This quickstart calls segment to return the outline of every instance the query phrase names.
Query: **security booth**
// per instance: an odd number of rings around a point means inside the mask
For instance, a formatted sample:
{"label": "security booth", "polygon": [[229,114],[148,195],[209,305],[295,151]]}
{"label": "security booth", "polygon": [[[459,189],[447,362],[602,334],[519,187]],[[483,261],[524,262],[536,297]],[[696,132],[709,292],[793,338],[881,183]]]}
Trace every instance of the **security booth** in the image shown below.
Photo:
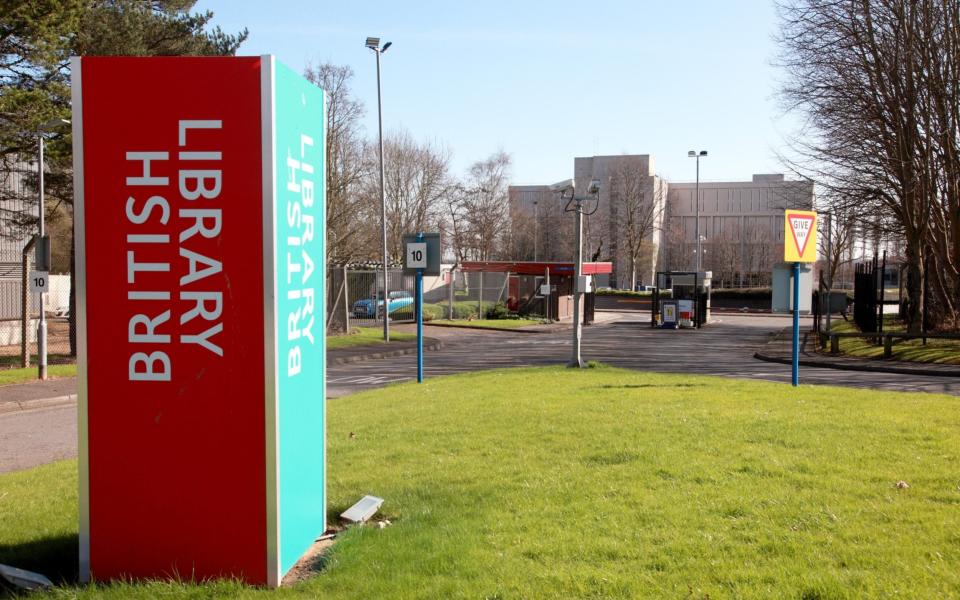
{"label": "security booth", "polygon": [[710,321],[710,300],[712,271],[662,271],[657,273],[651,308],[651,327],[679,328],[684,327],[699,329]]}
{"label": "security booth", "polygon": [[[575,264],[570,262],[498,261],[468,261],[460,264],[458,270],[466,274],[471,273],[478,274],[483,301],[503,302],[511,311],[521,315],[535,315],[554,320],[573,318],[573,295],[575,280]],[[591,280],[596,275],[612,273],[612,262],[585,262],[581,274]],[[586,294],[583,309],[584,325],[594,321],[593,286]],[[488,286],[484,288],[484,275],[487,275]],[[501,283],[490,287],[490,280]]]}

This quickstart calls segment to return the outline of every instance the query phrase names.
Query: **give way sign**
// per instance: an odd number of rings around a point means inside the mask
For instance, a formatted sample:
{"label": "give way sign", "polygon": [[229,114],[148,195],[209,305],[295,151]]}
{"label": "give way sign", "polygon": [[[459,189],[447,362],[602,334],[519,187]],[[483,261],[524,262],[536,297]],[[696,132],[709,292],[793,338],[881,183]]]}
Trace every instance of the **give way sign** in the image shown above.
{"label": "give way sign", "polygon": [[784,258],[785,262],[815,262],[817,251],[817,213],[812,211],[786,210],[785,215]]}

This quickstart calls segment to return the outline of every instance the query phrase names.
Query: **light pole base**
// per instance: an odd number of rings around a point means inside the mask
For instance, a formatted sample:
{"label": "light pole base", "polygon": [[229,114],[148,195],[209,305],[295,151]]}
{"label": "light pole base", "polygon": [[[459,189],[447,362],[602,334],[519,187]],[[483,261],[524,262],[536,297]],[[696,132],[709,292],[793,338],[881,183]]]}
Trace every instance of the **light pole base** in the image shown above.
{"label": "light pole base", "polygon": [[567,364],[568,369],[569,368],[586,368],[587,366],[585,362],[581,359],[578,361],[572,361]]}

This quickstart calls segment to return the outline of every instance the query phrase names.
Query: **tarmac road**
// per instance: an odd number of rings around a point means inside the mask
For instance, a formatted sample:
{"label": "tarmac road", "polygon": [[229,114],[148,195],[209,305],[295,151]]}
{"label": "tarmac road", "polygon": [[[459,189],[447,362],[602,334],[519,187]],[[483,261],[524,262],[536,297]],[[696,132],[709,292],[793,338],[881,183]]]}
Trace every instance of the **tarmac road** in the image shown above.
{"label": "tarmac road", "polygon": [[[664,330],[650,328],[648,313],[630,312],[611,322],[585,327],[581,354],[584,361],[597,360],[611,365],[640,370],[714,375],[790,382],[790,366],[759,361],[752,357],[755,351],[792,322],[790,317],[724,314],[716,316],[717,322],[698,330]],[[534,365],[563,365],[570,361],[572,330],[538,334],[511,332],[480,332],[475,330],[443,328],[444,349],[425,354],[425,377],[485,369]],[[800,384],[823,384],[905,391],[939,392],[960,395],[960,378],[877,373],[801,367]],[[328,396],[337,397],[389,383],[416,380],[416,356],[401,357],[329,367]],[[441,328],[427,326],[425,335],[436,337]],[[800,325],[810,327],[808,319]]]}
{"label": "tarmac road", "polygon": [[77,409],[75,405],[60,406],[0,414],[0,473],[24,469],[34,466],[76,456],[77,452]]}

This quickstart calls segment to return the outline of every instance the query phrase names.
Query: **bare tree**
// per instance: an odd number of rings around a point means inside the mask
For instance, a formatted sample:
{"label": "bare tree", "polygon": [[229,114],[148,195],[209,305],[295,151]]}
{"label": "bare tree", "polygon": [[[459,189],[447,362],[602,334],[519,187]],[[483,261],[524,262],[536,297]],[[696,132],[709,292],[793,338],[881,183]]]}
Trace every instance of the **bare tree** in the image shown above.
{"label": "bare tree", "polygon": [[364,202],[360,192],[363,178],[370,165],[364,161],[364,145],[360,120],[365,112],[362,103],[354,97],[350,87],[354,74],[350,67],[324,62],[315,66],[307,65],[304,75],[307,79],[325,91],[327,99],[326,175],[327,227],[327,253],[332,262],[346,263],[358,257],[366,257],[376,246],[377,214],[369,202]]}
{"label": "bare tree", "polygon": [[[665,204],[666,188],[658,177],[649,175],[626,161],[621,161],[612,166],[609,177],[610,218],[611,236],[615,245],[614,260],[621,254],[626,257],[631,290],[636,288],[638,267],[644,245],[649,246],[650,239],[654,232],[661,225]],[[647,267],[652,268],[652,261]]]}
{"label": "bare tree", "polygon": [[[807,125],[794,146],[801,158],[794,164],[831,192],[829,198],[835,210],[847,209],[861,218],[861,227],[872,226],[877,238],[901,236],[907,263],[905,287],[907,302],[904,312],[910,332],[919,330],[923,303],[934,310],[936,323],[960,327],[960,134],[960,0],[786,0],[780,5],[782,59],[788,77],[782,92],[788,106],[804,114]],[[924,299],[925,280],[932,296]]]}
{"label": "bare tree", "polygon": [[724,230],[721,234],[712,238],[705,246],[705,263],[713,273],[713,281],[712,285],[716,288],[737,287],[740,283],[740,275],[742,271],[740,233],[739,228],[730,228]]}
{"label": "bare tree", "polygon": [[511,162],[510,156],[501,150],[486,159],[474,163],[470,168],[464,181],[458,188],[454,201],[456,205],[450,212],[457,215],[459,231],[457,252],[464,260],[471,258],[478,260],[491,260],[500,254],[502,247],[502,234],[509,217],[509,205],[508,190]]}
{"label": "bare tree", "polygon": [[[445,211],[443,205],[449,195],[452,185],[449,173],[449,151],[435,143],[415,141],[407,131],[402,131],[386,135],[384,142],[384,186],[386,196],[388,252],[393,260],[400,260],[402,256],[401,242],[403,234],[439,229]],[[364,182],[364,196],[367,206],[380,207],[378,159],[375,145],[369,144],[366,156],[369,167]]]}
{"label": "bare tree", "polygon": [[846,211],[842,212],[834,211],[831,218],[831,232],[828,240],[828,232],[825,225],[825,221],[821,221],[821,229],[819,237],[819,253],[826,258],[826,268],[828,281],[834,282],[841,266],[850,260],[851,254],[856,238],[858,227],[858,220],[856,216]]}

